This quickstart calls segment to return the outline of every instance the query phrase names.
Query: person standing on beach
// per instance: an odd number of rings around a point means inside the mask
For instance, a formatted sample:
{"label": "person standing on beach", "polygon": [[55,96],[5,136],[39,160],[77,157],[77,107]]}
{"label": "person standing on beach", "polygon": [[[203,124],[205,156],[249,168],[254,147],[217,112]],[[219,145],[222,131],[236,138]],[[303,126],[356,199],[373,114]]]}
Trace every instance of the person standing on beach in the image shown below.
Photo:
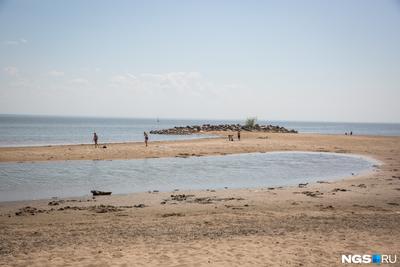
{"label": "person standing on beach", "polygon": [[149,138],[147,133],[145,132],[144,131],[144,136],[146,148],[148,145],[148,140]]}
{"label": "person standing on beach", "polygon": [[241,131],[239,128],[237,134],[238,141],[240,141],[241,137]]}
{"label": "person standing on beach", "polygon": [[95,131],[93,135],[93,139],[96,149],[98,146],[98,136]]}

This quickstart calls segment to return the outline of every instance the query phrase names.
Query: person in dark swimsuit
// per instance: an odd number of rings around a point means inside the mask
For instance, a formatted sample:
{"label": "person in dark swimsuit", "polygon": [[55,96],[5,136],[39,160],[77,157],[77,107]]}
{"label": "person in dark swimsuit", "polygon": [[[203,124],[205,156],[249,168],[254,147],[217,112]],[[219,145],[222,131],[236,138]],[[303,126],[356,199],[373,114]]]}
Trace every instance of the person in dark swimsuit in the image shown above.
{"label": "person in dark swimsuit", "polygon": [[241,137],[241,133],[240,128],[237,133],[238,142],[239,140],[240,142]]}
{"label": "person in dark swimsuit", "polygon": [[98,134],[97,136],[96,132],[94,132],[93,137],[93,141],[95,145],[95,147],[98,147]]}
{"label": "person in dark swimsuit", "polygon": [[149,138],[147,133],[145,132],[144,131],[144,136],[146,148],[148,145],[148,140]]}

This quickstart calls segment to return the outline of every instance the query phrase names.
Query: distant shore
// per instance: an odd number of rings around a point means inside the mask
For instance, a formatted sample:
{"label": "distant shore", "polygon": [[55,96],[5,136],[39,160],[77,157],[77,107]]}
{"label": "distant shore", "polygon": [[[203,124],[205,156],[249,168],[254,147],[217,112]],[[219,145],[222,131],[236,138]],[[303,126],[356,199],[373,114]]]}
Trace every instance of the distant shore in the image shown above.
{"label": "distant shore", "polygon": [[87,266],[97,262],[103,265],[178,266],[225,266],[229,265],[254,266],[319,266],[323,265],[341,266],[341,254],[387,253],[394,254],[400,251],[400,144],[400,137],[319,135],[311,134],[284,134],[244,133],[241,141],[229,141],[224,138],[183,141],[151,142],[148,149],[141,143],[106,144],[107,148],[95,148],[91,145],[18,148],[0,148],[0,158],[1,162],[28,161],[118,159],[220,155],[236,153],[279,151],[315,151],[360,154],[380,160],[383,164],[371,173],[335,181],[321,181],[301,187],[296,186],[247,189],[231,189],[140,193],[92,198],[88,197],[0,203],[0,265],[49,266]]}

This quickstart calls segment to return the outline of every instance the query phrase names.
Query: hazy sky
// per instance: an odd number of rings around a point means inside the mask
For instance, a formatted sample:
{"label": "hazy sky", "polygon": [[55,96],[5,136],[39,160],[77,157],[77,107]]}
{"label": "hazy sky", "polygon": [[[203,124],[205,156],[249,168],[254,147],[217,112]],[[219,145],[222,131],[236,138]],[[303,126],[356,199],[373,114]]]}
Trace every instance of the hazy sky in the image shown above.
{"label": "hazy sky", "polygon": [[295,1],[223,1],[219,0],[177,1],[72,1],[4,1],[0,0],[0,113],[99,116],[241,119],[255,115],[260,119],[295,120],[400,122],[400,2],[392,0]]}

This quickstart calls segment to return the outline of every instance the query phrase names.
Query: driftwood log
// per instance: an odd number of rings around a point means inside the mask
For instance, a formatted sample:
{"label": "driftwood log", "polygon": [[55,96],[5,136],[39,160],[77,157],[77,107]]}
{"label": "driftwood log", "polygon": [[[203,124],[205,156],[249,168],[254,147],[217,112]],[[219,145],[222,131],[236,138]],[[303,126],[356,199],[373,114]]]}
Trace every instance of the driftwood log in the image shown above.
{"label": "driftwood log", "polygon": [[113,193],[111,192],[107,192],[95,190],[93,190],[90,192],[94,195],[93,196],[110,195]]}

